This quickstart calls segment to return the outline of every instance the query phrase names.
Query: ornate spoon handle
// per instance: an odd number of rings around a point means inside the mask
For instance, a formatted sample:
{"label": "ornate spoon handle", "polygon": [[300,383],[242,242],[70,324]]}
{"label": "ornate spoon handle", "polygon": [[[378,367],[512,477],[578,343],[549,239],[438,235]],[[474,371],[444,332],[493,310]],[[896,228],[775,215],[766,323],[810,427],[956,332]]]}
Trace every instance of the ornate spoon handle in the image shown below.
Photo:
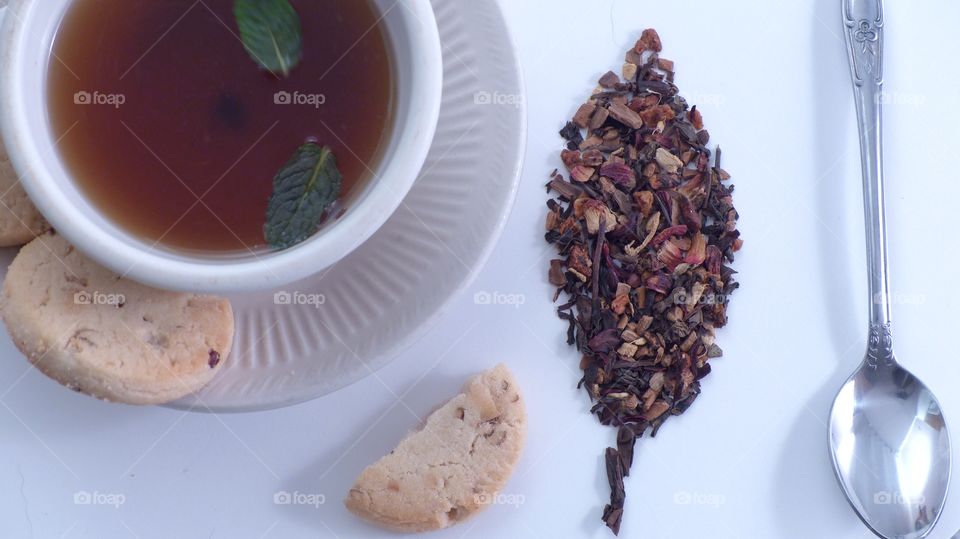
{"label": "ornate spoon handle", "polygon": [[889,285],[887,262],[882,159],[882,117],[881,113],[883,74],[883,0],[843,0],[843,21],[858,118],[862,168],[870,305],[870,335],[867,360],[873,366],[894,365],[890,324]]}

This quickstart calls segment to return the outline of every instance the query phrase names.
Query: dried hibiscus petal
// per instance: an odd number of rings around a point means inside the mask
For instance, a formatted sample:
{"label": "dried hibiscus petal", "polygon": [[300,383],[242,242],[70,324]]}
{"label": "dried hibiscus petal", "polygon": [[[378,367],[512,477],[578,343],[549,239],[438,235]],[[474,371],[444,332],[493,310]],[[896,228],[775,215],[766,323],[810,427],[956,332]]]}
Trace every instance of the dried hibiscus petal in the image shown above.
{"label": "dried hibiscus petal", "polygon": [[660,273],[649,277],[646,281],[646,287],[662,294],[666,294],[670,292],[674,281],[670,275]]}
{"label": "dried hibiscus petal", "polygon": [[631,189],[636,185],[636,178],[635,173],[632,168],[623,163],[609,163],[602,166],[600,170],[601,176],[608,178],[619,186]]}
{"label": "dried hibiscus petal", "polygon": [[706,246],[706,265],[707,269],[711,274],[718,275],[720,274],[723,255],[717,246],[713,245]]}
{"label": "dried hibiscus petal", "polygon": [[681,249],[674,241],[670,240],[663,243],[657,255],[659,261],[665,265],[669,271],[673,272],[684,260],[683,254]]}
{"label": "dried hibiscus petal", "polygon": [[594,168],[581,165],[578,165],[573,167],[571,171],[571,179],[578,182],[584,183],[590,180],[593,176],[595,172]]}
{"label": "dried hibiscus petal", "polygon": [[594,352],[603,354],[612,351],[620,342],[619,332],[615,329],[608,329],[599,333],[588,342],[588,347]]}
{"label": "dried hibiscus petal", "polygon": [[688,229],[686,225],[678,225],[676,226],[668,227],[662,231],[655,237],[651,243],[651,246],[655,247],[659,246],[674,236],[682,236],[686,234]]}
{"label": "dried hibiscus petal", "polygon": [[694,266],[702,264],[706,259],[706,244],[707,240],[705,235],[701,234],[696,234],[694,237],[690,248],[683,260],[684,263]]}

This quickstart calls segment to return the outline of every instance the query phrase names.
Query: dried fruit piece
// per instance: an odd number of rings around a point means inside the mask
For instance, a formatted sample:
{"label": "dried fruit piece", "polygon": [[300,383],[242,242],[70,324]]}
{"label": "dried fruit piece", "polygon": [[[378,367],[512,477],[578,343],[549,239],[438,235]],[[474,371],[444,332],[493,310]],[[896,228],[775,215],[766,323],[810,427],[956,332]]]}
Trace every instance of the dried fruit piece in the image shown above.
{"label": "dried fruit piece", "polygon": [[641,37],[637,42],[635,48],[636,51],[641,53],[647,51],[652,51],[658,53],[662,51],[662,44],[659,36],[655,29],[650,28],[643,31]]}
{"label": "dried fruit piece", "polygon": [[578,110],[574,116],[572,122],[579,127],[584,129],[588,127],[590,123],[590,120],[597,108],[597,105],[590,103],[584,103]]}
{"label": "dried fruit piece", "polygon": [[674,119],[676,115],[672,108],[667,105],[659,105],[645,110],[639,113],[643,122],[648,125],[656,126],[662,121],[669,121]]}
{"label": "dried fruit piece", "polygon": [[654,200],[654,194],[650,191],[641,191],[633,194],[635,202],[637,203],[640,213],[644,216],[648,216],[653,208]]}
{"label": "dried fruit piece", "polygon": [[576,166],[582,163],[582,159],[581,152],[574,150],[568,150],[566,149],[561,152],[561,159],[569,171]]}
{"label": "dried fruit piece", "polygon": [[592,167],[596,167],[602,165],[604,161],[603,153],[598,150],[586,150],[580,154],[582,163],[587,166]]}
{"label": "dried fruit piece", "polygon": [[675,173],[684,165],[683,161],[674,155],[668,150],[661,147],[656,150],[655,158],[659,165],[668,172]]}
{"label": "dried fruit piece", "polygon": [[694,106],[691,110],[689,114],[689,118],[691,123],[695,129],[700,130],[704,129],[703,119],[701,114],[699,110]]}
{"label": "dried fruit piece", "polygon": [[609,117],[609,111],[605,108],[599,107],[594,113],[589,126],[591,130],[596,130],[603,126]]}
{"label": "dried fruit piece", "polygon": [[617,223],[617,216],[605,205],[595,200],[587,200],[584,206],[584,219],[586,223],[588,232],[594,235],[599,234],[602,219],[605,223],[605,229],[610,232]]}
{"label": "dried fruit piece", "polygon": [[644,121],[640,114],[637,113],[624,104],[620,103],[612,103],[608,109],[609,115],[619,122],[633,129],[639,129],[644,126]]}
{"label": "dried fruit piece", "polygon": [[592,274],[592,262],[586,249],[579,245],[575,245],[571,250],[568,261],[568,267],[589,278]]}
{"label": "dried fruit piece", "polygon": [[601,77],[599,81],[599,85],[604,88],[614,88],[620,81],[618,75],[612,71],[609,71]]}

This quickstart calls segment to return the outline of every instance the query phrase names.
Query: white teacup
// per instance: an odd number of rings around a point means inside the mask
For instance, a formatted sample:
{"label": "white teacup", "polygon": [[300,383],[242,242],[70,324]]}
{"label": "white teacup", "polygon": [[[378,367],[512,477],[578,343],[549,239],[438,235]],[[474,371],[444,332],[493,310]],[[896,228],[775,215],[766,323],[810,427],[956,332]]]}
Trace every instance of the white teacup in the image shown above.
{"label": "white teacup", "polygon": [[307,277],[336,263],[369,238],[399,206],[421,171],[433,138],[439,114],[442,89],[442,60],[438,29],[429,0],[371,0],[383,16],[381,20],[392,55],[396,92],[393,130],[373,178],[351,202],[349,212],[304,243],[284,251],[220,257],[180,253],[152,245],[104,217],[78,188],[58,153],[48,118],[46,79],[49,53],[60,21],[72,0],[11,0],[7,9],[0,8],[0,125],[7,150],[31,199],[52,225],[79,250],[105,266],[138,281],[162,288],[203,292],[253,291],[274,288]]}

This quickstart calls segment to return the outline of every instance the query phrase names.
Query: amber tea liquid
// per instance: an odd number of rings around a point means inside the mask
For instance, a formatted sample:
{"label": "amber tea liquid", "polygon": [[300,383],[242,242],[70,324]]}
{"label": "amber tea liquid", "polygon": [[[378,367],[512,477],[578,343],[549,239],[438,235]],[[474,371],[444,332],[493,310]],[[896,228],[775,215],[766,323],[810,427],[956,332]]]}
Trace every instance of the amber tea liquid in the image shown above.
{"label": "amber tea liquid", "polygon": [[391,124],[393,93],[390,58],[375,8],[367,0],[290,0],[302,19],[303,59],[286,80],[261,71],[241,45],[229,0],[74,0],[60,25],[49,60],[48,97],[49,117],[61,156],[82,191],[109,219],[144,240],[176,249],[215,252],[246,251],[264,246],[263,227],[274,175],[305,140],[332,147],[344,179],[343,201],[370,179]]}

